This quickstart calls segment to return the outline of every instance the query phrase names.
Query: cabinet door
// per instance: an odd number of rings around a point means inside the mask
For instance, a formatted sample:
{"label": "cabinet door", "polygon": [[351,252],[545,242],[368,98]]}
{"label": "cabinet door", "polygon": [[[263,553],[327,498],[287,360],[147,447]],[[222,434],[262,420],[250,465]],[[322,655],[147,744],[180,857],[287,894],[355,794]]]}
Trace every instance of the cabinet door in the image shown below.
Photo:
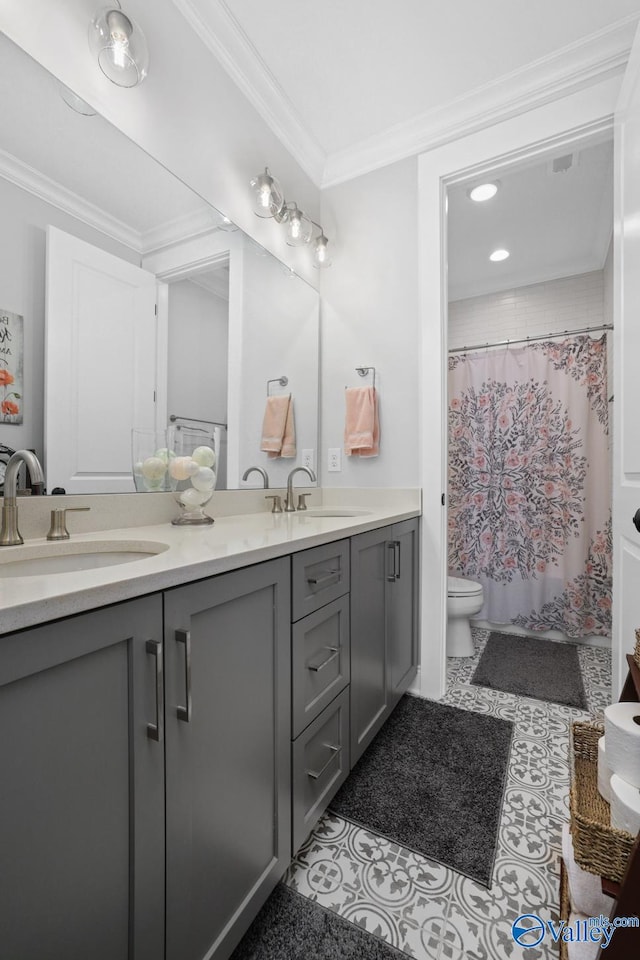
{"label": "cabinet door", "polygon": [[227,958],[290,862],[291,843],[289,559],[280,559],[170,590],[165,594],[167,822],[166,960],[197,960],[215,955],[216,960]]}
{"label": "cabinet door", "polygon": [[386,650],[389,555],[388,539],[391,531],[388,527],[354,536],[351,541],[351,687],[350,713],[351,721],[351,767],[355,764],[382,725],[389,712],[389,684],[387,678],[387,661]]}
{"label": "cabinet door", "polygon": [[152,596],[0,638],[0,852],[0,954],[9,960],[158,960],[164,949],[164,744],[149,737],[148,723],[156,723],[157,700],[156,668],[161,666],[162,608],[160,596]]}
{"label": "cabinet door", "polygon": [[389,706],[392,710],[409,687],[417,672],[418,640],[418,625],[419,523],[417,519],[393,525],[390,542],[392,553],[389,576],[394,578],[390,582],[390,600],[387,619],[388,641],[387,645],[389,697]]}

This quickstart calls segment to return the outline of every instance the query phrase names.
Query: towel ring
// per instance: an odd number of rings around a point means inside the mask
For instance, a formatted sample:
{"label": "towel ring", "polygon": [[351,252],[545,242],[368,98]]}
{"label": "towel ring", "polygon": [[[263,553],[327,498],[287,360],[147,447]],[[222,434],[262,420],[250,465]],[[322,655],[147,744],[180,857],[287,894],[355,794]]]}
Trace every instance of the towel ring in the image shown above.
{"label": "towel ring", "polygon": [[269,385],[275,382],[279,384],[280,386],[284,387],[288,385],[288,377],[282,375],[281,377],[268,380],[267,383],[267,396],[269,396]]}
{"label": "towel ring", "polygon": [[[362,366],[354,368],[360,377],[365,377],[369,372],[373,372],[373,384],[374,390],[376,385],[376,368],[373,366]],[[347,387],[344,388],[347,389]]]}

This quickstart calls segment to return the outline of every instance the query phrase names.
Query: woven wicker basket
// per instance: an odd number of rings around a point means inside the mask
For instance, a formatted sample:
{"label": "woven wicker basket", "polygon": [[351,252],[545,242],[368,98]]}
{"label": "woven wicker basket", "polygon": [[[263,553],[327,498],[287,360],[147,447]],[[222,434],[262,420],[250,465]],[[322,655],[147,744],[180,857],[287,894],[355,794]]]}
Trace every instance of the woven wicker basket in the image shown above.
{"label": "woven wicker basket", "polygon": [[635,839],[632,835],[614,828],[610,824],[610,806],[601,796],[597,787],[597,772],[598,740],[604,735],[604,726],[598,723],[576,722],[572,725],[573,773],[570,794],[570,824],[576,861],[586,870],[614,881],[621,881],[624,875],[629,855]]}
{"label": "woven wicker basket", "polygon": [[640,668],[640,628],[635,630],[636,645],[635,643],[634,658],[636,663]]}

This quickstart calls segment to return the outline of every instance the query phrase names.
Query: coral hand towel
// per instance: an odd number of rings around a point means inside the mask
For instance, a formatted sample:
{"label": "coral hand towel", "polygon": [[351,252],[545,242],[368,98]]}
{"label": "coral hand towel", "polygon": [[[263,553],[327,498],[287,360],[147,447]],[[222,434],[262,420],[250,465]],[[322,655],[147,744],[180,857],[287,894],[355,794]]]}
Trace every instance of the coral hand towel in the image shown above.
{"label": "coral hand towel", "polygon": [[261,450],[268,453],[269,458],[273,459],[278,457],[295,458],[296,452],[295,429],[293,411],[293,402],[291,394],[273,396],[267,397],[262,433]]}
{"label": "coral hand towel", "polygon": [[380,434],[378,410],[378,400],[376,388],[371,387],[347,388],[345,392],[346,406],[344,445],[345,452],[347,456],[373,457],[378,455]]}

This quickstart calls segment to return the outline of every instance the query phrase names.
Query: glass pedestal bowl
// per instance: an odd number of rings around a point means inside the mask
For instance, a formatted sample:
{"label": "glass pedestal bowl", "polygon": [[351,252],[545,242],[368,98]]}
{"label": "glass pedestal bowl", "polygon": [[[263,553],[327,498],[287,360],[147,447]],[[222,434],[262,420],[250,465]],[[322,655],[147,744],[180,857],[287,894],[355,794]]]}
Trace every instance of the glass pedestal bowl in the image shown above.
{"label": "glass pedestal bowl", "polygon": [[172,426],[167,432],[168,474],[170,487],[181,511],[179,516],[172,520],[173,525],[210,525],[215,521],[204,512],[204,508],[214,493],[216,482],[217,453],[214,433],[203,428],[189,428]]}

